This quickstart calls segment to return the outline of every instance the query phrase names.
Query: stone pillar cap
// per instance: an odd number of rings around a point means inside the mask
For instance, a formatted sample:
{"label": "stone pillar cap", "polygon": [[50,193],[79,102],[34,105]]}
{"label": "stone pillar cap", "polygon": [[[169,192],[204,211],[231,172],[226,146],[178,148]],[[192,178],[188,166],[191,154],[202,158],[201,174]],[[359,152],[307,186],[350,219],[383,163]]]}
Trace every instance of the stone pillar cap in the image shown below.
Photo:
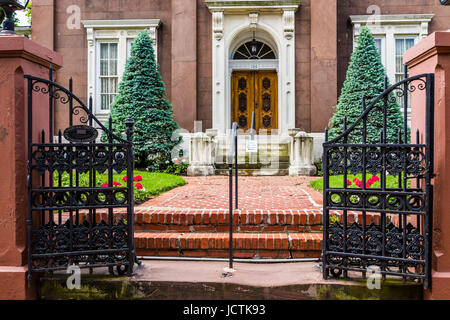
{"label": "stone pillar cap", "polygon": [[450,53],[449,47],[450,47],[450,31],[436,31],[431,34],[427,37],[423,39],[418,43],[403,54],[403,60],[408,66],[410,68],[427,59],[439,53]]}
{"label": "stone pillar cap", "polygon": [[310,137],[309,134],[304,131],[302,131],[298,132],[295,136],[296,137]]}
{"label": "stone pillar cap", "polygon": [[214,137],[218,135],[218,131],[217,129],[209,128],[211,129],[206,129],[206,132],[205,133],[210,137]]}
{"label": "stone pillar cap", "polygon": [[302,131],[301,129],[297,128],[290,128],[292,129],[288,129],[288,135],[293,137],[296,136],[297,133]]}
{"label": "stone pillar cap", "polygon": [[209,136],[206,133],[202,132],[195,132],[193,135],[194,138],[206,138]]}
{"label": "stone pillar cap", "polygon": [[63,60],[62,55],[47,48],[23,36],[17,35],[0,35],[0,57],[6,57],[11,58],[16,57],[20,57],[46,67],[52,66],[54,70],[58,70],[63,64]]}

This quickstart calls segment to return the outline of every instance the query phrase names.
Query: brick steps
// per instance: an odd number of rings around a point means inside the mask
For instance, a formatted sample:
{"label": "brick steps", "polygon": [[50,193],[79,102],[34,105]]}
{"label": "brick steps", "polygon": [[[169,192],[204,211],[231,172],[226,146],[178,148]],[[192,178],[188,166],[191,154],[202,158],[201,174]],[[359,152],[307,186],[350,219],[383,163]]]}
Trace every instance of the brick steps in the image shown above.
{"label": "brick steps", "polygon": [[[136,212],[135,226],[137,231],[160,232],[228,232],[229,228],[229,215],[228,210],[193,210],[187,211],[165,210],[154,210],[148,211]],[[320,232],[322,229],[322,212],[319,210],[236,210],[233,215],[234,232]]]}
{"label": "brick steps", "polygon": [[[157,209],[153,208],[137,207],[135,210],[135,225],[137,231],[162,232],[223,232],[228,231],[228,227],[229,215],[228,210],[220,209],[195,209],[191,210],[169,209]],[[317,232],[321,231],[323,215],[321,209],[305,209],[303,210],[235,210],[233,213],[233,223],[236,227],[236,231],[245,232]],[[360,224],[362,223],[362,212],[348,212],[348,224],[352,223],[356,221]],[[366,218],[368,226],[372,221],[379,225],[381,215],[378,213],[372,213],[368,212]],[[108,221],[108,215],[106,210],[97,210],[96,215],[96,222],[103,220]],[[115,220],[116,222],[122,218],[126,218],[126,210],[115,210]],[[343,212],[331,211],[329,216],[338,216],[341,223],[343,223]],[[80,212],[80,220],[89,219],[88,211]],[[64,219],[68,219],[68,212],[62,215]],[[167,228],[160,227],[165,225]]]}
{"label": "brick steps", "polygon": [[[138,255],[157,256],[207,257],[228,257],[229,243],[229,237],[228,233],[199,233],[201,232],[191,233],[161,232],[162,233],[142,232],[135,232],[135,244]],[[300,258],[318,258],[321,252],[322,234],[318,233],[235,233],[233,236],[234,258],[275,258],[279,259]]]}
{"label": "brick steps", "polygon": [[[151,256],[168,256],[226,258],[229,254],[229,211],[224,209],[181,209],[146,207],[135,207],[135,231],[136,248],[138,255]],[[266,258],[283,259],[298,258],[320,258],[322,238],[322,224],[323,214],[321,209],[288,210],[237,210],[233,211],[234,239],[234,258],[263,259]],[[362,217],[361,213],[348,212],[348,225],[356,221],[362,224]],[[379,223],[379,214],[367,213],[367,225],[374,221]],[[96,221],[107,220],[107,210],[96,212]],[[126,217],[126,210],[115,211],[115,221]],[[342,212],[332,211],[331,216],[339,216],[339,221],[343,222]],[[82,219],[88,218],[88,214],[84,213]]]}

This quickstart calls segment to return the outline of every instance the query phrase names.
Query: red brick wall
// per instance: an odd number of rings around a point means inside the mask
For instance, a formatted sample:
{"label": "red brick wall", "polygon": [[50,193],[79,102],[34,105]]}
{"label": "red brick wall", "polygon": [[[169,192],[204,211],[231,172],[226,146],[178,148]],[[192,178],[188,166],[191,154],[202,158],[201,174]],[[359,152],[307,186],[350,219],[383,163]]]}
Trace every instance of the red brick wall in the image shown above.
{"label": "red brick wall", "polygon": [[[48,45],[54,44],[54,49],[64,56],[64,68],[58,72],[58,80],[65,85],[71,75],[74,80],[74,92],[87,102],[87,48],[86,33],[83,27],[79,30],[70,30],[65,26],[68,15],[65,11],[69,5],[76,4],[81,7],[81,20],[102,19],[119,19],[160,18],[162,23],[159,33],[159,59],[162,76],[166,86],[167,97],[171,98],[172,62],[172,23],[171,0],[115,0],[107,1],[85,0],[57,0],[55,4],[54,17],[55,25],[53,38],[51,34],[52,28],[41,20],[51,21],[48,14],[34,15],[33,36],[38,42]],[[382,14],[436,13],[430,25],[430,32],[450,28],[450,7],[439,6],[439,0],[410,0],[406,6],[402,0],[383,1],[379,0],[339,0],[337,11],[338,62],[337,71],[339,95],[345,77],[349,59],[352,51],[352,27],[348,21],[349,15],[366,14],[368,6],[379,3]],[[295,21],[296,27],[296,126],[306,131],[321,131],[323,126],[320,120],[317,125],[312,126],[311,87],[311,0],[303,0],[297,13]],[[203,129],[212,127],[212,39],[211,15],[203,0],[197,0],[197,30],[192,32],[197,32],[197,105],[196,116],[198,120],[203,120]],[[58,108],[56,112],[58,126],[64,128],[67,120],[64,108]],[[54,0],[35,0],[35,7],[47,4]],[[41,12],[49,12],[47,8]]]}
{"label": "red brick wall", "polygon": [[197,120],[203,121],[203,129],[212,128],[212,21],[212,17],[203,0],[197,0],[197,47],[198,49],[197,60]]}
{"label": "red brick wall", "polygon": [[311,5],[310,7],[311,0],[303,0],[296,14],[296,64],[295,63],[296,71],[296,127],[306,131],[311,131]]}

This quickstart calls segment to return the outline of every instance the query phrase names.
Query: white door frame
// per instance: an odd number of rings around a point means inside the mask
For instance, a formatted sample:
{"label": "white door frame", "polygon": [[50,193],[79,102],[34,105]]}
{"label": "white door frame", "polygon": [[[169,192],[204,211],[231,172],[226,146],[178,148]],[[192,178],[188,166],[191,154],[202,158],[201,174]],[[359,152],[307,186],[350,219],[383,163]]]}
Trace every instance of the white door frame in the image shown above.
{"label": "white door frame", "polygon": [[[276,70],[278,78],[278,118],[279,129],[282,134],[287,134],[288,130],[295,127],[295,13],[299,5],[275,6],[270,0],[264,10],[256,9],[251,6],[246,7],[235,1],[236,7],[211,5],[214,1],[206,1],[212,14],[212,46],[213,50],[212,65],[212,120],[213,128],[217,130],[219,134],[224,134],[231,125],[231,75],[233,70]],[[242,62],[237,60],[229,61],[236,46],[254,29],[261,39],[268,42],[276,53],[278,60],[269,62],[262,60],[251,60]]]}

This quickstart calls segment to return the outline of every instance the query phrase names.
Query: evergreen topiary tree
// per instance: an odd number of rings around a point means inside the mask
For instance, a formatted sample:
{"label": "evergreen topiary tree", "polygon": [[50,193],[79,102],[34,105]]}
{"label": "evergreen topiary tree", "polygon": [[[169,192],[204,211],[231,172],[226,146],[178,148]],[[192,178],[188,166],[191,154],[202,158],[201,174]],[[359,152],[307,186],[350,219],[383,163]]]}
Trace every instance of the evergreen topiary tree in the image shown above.
{"label": "evergreen topiary tree", "polygon": [[127,62],[117,96],[111,107],[111,114],[114,133],[124,136],[125,128],[124,122],[130,117],[135,121],[134,138],[134,148],[136,164],[139,168],[147,168],[151,170],[163,170],[171,161],[171,150],[179,143],[182,138],[172,139],[173,132],[180,127],[173,119],[173,109],[165,94],[165,87],[160,74],[158,65],[155,60],[153,45],[146,30],[138,35],[131,48],[131,55]]}
{"label": "evergreen topiary tree", "polygon": [[[367,106],[379,96],[384,90],[385,73],[380,56],[376,48],[373,36],[367,27],[363,27],[359,36],[357,46],[351,57],[351,61],[348,68],[346,78],[333,116],[331,120],[331,127],[329,131],[329,138],[332,139],[343,133],[343,126],[344,117],[346,117],[347,128],[351,126],[361,115],[363,111],[362,96],[365,96]],[[387,123],[387,143],[393,143],[398,141],[398,130],[403,129],[403,116],[397,103],[394,95],[392,92],[388,98]],[[367,132],[366,139],[367,143],[380,143],[380,133],[383,127],[383,112],[378,108],[374,108],[369,114],[367,120]],[[347,140],[352,143],[362,143],[362,123],[352,131]],[[384,105],[383,99],[377,105],[382,109]]]}

